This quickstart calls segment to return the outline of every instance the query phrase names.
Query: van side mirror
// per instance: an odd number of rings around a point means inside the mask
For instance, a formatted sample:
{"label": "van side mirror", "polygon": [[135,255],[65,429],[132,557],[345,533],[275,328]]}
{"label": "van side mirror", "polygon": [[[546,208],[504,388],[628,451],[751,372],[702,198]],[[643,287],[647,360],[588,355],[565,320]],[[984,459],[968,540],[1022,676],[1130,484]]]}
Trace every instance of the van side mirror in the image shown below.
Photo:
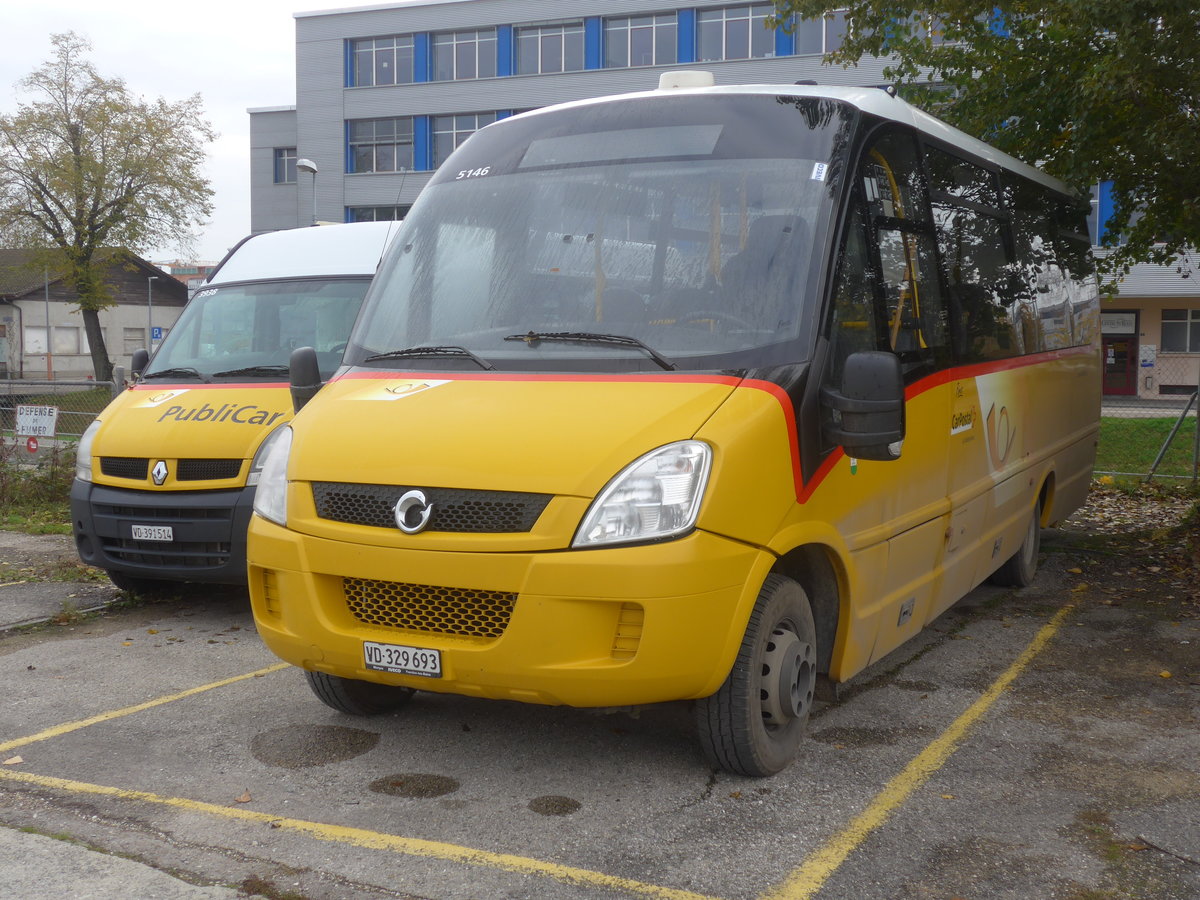
{"label": "van side mirror", "polygon": [[136,377],[140,376],[148,364],[149,360],[149,353],[147,349],[143,348],[139,348],[132,352],[130,370],[131,374]]}
{"label": "van side mirror", "polygon": [[832,443],[842,445],[847,455],[864,460],[890,461],[900,457],[900,446],[905,434],[904,386],[900,362],[896,354],[880,351],[862,351],[851,354],[845,361],[840,390],[827,386],[821,388],[821,401],[832,413],[831,420],[823,426],[823,434]]}
{"label": "van side mirror", "polygon": [[316,395],[323,385],[320,374],[318,358],[314,348],[306,346],[294,349],[289,356],[289,374],[290,390],[293,401],[294,412],[298,413],[303,406]]}

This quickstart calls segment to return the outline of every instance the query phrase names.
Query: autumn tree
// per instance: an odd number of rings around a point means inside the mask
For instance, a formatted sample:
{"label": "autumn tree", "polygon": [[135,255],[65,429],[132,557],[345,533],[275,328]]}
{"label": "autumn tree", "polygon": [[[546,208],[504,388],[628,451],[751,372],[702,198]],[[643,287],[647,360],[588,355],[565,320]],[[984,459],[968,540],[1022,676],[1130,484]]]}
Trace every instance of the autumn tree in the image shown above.
{"label": "autumn tree", "polygon": [[1103,242],[1115,249],[1103,264],[1109,272],[1120,272],[1139,261],[1170,263],[1186,250],[1200,247],[1200,58],[1200,7],[1191,0],[856,0],[834,4],[819,0],[776,0],[773,24],[788,28],[793,19],[818,19],[835,6],[846,9],[847,31],[843,45],[828,56],[829,62],[851,66],[867,55],[889,60],[884,76],[898,83],[913,102],[1002,150],[1055,175],[1086,196],[1094,184],[1111,181],[1115,210]]}
{"label": "autumn tree", "polygon": [[29,102],[20,102],[13,114],[0,116],[0,245],[37,251],[38,261],[63,275],[76,291],[97,380],[109,380],[112,369],[97,313],[115,302],[101,275],[115,253],[141,254],[170,243],[185,248],[211,211],[212,190],[201,173],[207,144],[217,137],[203,115],[199,94],[173,104],[161,98],[150,102],[130,94],[122,80],[101,77],[86,57],[92,44],[73,33],[52,35],[53,57],[18,84]]}

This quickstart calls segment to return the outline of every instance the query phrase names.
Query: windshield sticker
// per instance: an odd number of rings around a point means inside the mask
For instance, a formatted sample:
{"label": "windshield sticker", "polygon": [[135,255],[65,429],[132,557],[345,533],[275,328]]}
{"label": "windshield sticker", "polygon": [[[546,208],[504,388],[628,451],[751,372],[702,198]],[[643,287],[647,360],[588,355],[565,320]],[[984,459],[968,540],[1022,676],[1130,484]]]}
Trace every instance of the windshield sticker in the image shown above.
{"label": "windshield sticker", "polygon": [[819,162],[814,164],[811,176],[811,180],[821,182],[825,182],[828,168],[828,164]]}
{"label": "windshield sticker", "polygon": [[418,381],[402,381],[391,384],[383,388],[383,394],[376,399],[389,400],[402,399],[433,388],[450,383],[450,380],[420,380]]}

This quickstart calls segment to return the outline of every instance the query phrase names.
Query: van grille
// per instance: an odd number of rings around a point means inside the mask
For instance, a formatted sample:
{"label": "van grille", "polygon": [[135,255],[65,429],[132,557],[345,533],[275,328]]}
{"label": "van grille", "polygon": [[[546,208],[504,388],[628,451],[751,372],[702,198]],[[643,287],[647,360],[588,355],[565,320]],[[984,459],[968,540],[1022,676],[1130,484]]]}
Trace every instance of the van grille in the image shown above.
{"label": "van grille", "polygon": [[100,462],[101,471],[104,475],[109,477],[144,480],[147,476],[148,468],[148,460],[144,458],[110,457],[101,457]]}
{"label": "van grille", "polygon": [[365,624],[420,632],[489,639],[499,638],[505,632],[518,595],[510,593],[350,578],[344,578],[343,588],[348,608],[357,619]]}
{"label": "van grille", "polygon": [[[241,473],[242,459],[199,459],[179,459],[175,465],[177,481],[194,481],[219,480],[235,478]],[[149,467],[149,460],[145,458],[113,457],[100,457],[101,472],[108,477],[142,480],[147,478]]]}
{"label": "van grille", "polygon": [[[549,494],[421,488],[433,509],[426,531],[465,533],[521,533],[530,531],[551,498]],[[412,488],[404,486],[315,482],[312,486],[317,513],[320,518],[351,524],[395,529],[394,507],[401,496]]]}
{"label": "van grille", "polygon": [[177,464],[176,481],[193,481],[231,479],[238,477],[241,470],[242,460],[234,457],[234,459],[180,459]]}

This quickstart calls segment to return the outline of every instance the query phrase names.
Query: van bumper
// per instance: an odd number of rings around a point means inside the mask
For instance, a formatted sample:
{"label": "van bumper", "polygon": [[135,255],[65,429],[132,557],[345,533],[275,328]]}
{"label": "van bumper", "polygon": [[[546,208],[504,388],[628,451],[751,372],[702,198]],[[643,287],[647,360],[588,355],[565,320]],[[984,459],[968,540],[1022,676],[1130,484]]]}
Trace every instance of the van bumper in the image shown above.
{"label": "van bumper", "polygon": [[[144,579],[230,584],[246,584],[246,531],[252,510],[254,488],[208,491],[151,491],[114,488],[77,480],[73,482],[70,499],[73,532],[80,559],[86,564]],[[135,525],[170,526],[174,535],[172,541],[133,540],[131,528]]]}
{"label": "van bumper", "polygon": [[[461,553],[375,547],[304,536],[253,516],[249,532],[249,590],[258,631],[272,652],[293,665],[342,677],[471,696],[583,707],[609,707],[705,697],[717,690],[730,670],[759,590],[775,559],[769,552],[702,531],[665,543],[605,549],[535,553]],[[436,678],[380,672],[365,668],[363,641],[440,650],[442,675]]]}

